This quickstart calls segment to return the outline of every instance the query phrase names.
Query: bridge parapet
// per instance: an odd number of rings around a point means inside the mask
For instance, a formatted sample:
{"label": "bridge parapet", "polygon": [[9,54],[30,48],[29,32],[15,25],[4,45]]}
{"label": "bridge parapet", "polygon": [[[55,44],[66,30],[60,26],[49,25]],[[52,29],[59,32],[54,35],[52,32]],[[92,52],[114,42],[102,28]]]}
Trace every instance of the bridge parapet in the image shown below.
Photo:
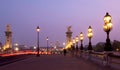
{"label": "bridge parapet", "polygon": [[120,55],[117,54],[116,56],[115,52],[106,52],[108,53],[104,52],[93,52],[89,53],[88,51],[83,51],[80,55],[82,58],[93,61],[98,64],[102,65],[103,66],[108,66],[118,69],[120,69]]}

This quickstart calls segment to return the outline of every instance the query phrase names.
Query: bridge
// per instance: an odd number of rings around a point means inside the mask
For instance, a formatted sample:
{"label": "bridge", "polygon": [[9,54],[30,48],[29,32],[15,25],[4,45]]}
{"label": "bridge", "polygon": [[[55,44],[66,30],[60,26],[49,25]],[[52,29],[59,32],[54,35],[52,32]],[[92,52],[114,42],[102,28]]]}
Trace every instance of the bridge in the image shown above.
{"label": "bridge", "polygon": [[95,70],[118,70],[120,69],[119,64],[120,66],[120,61],[119,57],[113,56],[109,56],[108,60],[105,59],[104,56],[105,58],[105,53],[101,52],[103,53],[95,52],[89,53],[86,51],[82,52],[81,54],[79,53],[75,54],[77,53],[71,54],[72,53],[67,53],[67,55],[65,56],[62,54],[41,54],[41,52],[39,57],[36,56],[36,52],[32,52],[28,51],[26,52],[21,52],[9,54],[1,54],[0,61],[0,70],[28,70],[28,69],[31,70],[49,70],[47,69],[52,70],[90,70],[88,69]]}

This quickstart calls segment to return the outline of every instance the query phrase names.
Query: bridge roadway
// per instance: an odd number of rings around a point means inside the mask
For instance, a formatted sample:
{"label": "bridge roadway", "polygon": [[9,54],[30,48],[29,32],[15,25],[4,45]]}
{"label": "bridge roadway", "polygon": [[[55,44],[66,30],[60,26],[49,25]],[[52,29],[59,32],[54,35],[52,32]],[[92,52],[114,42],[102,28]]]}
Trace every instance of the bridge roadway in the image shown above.
{"label": "bridge roadway", "polygon": [[74,57],[67,55],[68,56],[58,55],[40,55],[40,57],[36,57],[35,55],[30,55],[32,56],[28,58],[23,60],[19,61],[9,64],[2,66],[0,66],[0,70],[115,70],[117,69],[112,69],[112,68],[99,65],[96,64],[88,60],[86,60],[79,58]]}

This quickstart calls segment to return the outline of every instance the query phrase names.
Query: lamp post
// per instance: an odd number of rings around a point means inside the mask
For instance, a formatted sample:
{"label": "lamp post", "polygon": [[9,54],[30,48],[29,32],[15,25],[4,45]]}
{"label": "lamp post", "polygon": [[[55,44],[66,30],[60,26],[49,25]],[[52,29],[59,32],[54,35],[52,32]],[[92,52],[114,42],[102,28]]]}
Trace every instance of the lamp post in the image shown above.
{"label": "lamp post", "polygon": [[92,28],[90,25],[88,29],[88,34],[87,35],[89,39],[89,43],[88,48],[89,51],[93,49],[92,47],[91,38],[93,37]]}
{"label": "lamp post", "polygon": [[80,35],[80,39],[81,43],[80,49],[82,52],[83,48],[83,42],[84,36],[83,38],[83,33],[81,31]]}
{"label": "lamp post", "polygon": [[48,40],[49,40],[47,36],[46,40],[47,42],[47,55],[48,53]]}
{"label": "lamp post", "polygon": [[78,43],[79,39],[77,35],[75,39],[76,45],[76,56],[78,52]]}
{"label": "lamp post", "polygon": [[75,49],[75,38],[73,38],[72,43],[73,43],[72,48],[73,55],[74,55]]}
{"label": "lamp post", "polygon": [[38,25],[36,29],[37,33],[37,56],[39,56],[39,35],[40,29]]}
{"label": "lamp post", "polygon": [[[75,39],[73,37],[72,43],[73,41],[73,46],[76,46],[75,45]],[[74,48],[75,48],[76,47],[74,47]]]}
{"label": "lamp post", "polygon": [[105,44],[104,51],[112,51],[113,49],[110,42],[109,34],[112,29],[112,21],[111,23],[112,17],[108,14],[110,13],[106,13],[106,15],[104,17],[104,24],[103,28],[107,35],[106,43]]}

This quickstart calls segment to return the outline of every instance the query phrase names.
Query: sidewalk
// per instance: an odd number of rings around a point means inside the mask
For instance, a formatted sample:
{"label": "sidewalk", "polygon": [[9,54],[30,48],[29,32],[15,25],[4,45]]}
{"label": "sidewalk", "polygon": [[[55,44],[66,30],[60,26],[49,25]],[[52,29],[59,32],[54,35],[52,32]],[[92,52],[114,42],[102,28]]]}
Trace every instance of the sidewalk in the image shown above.
{"label": "sidewalk", "polygon": [[33,56],[30,57],[30,58],[20,61],[10,64],[0,67],[0,70],[114,70],[114,69],[102,67],[93,63],[89,62],[88,62],[84,60],[69,56],[57,55],[41,55],[40,57],[36,57],[35,55]]}

